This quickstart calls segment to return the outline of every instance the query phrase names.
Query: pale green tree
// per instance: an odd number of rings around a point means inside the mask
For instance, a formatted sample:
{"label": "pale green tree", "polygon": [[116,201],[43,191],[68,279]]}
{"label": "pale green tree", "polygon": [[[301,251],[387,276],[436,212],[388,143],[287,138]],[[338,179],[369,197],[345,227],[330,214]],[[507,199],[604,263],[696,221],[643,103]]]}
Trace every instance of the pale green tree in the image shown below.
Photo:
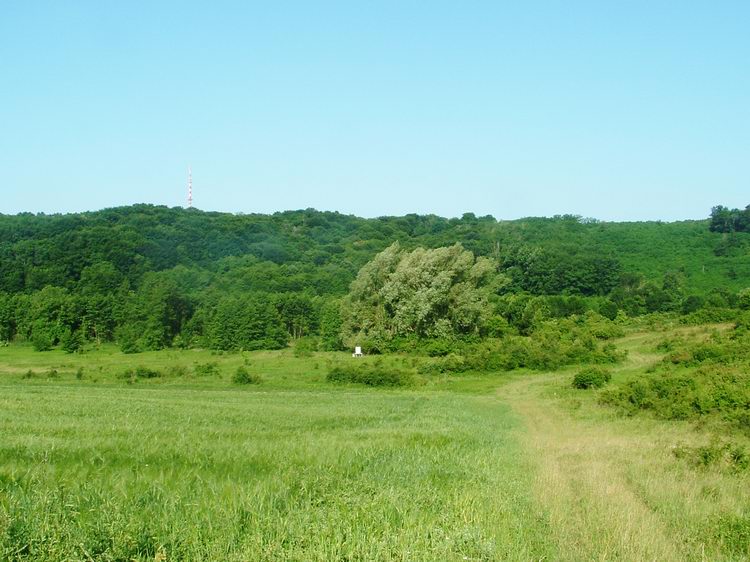
{"label": "pale green tree", "polygon": [[438,337],[446,338],[458,335],[482,332],[491,315],[490,298],[507,279],[497,273],[497,262],[488,258],[475,256],[459,244],[453,246],[434,249],[418,248],[410,252],[402,250],[396,242],[379,254],[360,270],[343,305],[343,340],[349,344],[361,342],[366,339],[389,340],[397,336]]}

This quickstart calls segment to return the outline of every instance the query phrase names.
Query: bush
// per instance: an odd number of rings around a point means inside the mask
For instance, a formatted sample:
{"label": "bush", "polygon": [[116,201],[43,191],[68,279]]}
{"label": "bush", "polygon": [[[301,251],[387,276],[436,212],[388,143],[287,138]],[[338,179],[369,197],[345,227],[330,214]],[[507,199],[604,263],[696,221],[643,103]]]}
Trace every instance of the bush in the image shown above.
{"label": "bush", "polygon": [[347,365],[338,365],[329,370],[326,379],[328,382],[361,384],[366,386],[379,387],[391,387],[408,386],[414,383],[414,376],[409,372],[385,366],[367,365],[360,365],[351,364]]}
{"label": "bush", "polygon": [[715,416],[732,424],[736,427],[750,433],[747,414],[750,404],[750,376],[742,365],[736,367],[719,364],[701,366],[697,368],[686,368],[684,363],[675,366],[665,365],[660,368],[668,370],[639,378],[605,391],[601,398],[602,402],[616,407],[625,413],[631,415],[641,411],[649,411],[659,418],[681,420],[701,418],[707,416]]}
{"label": "bush", "polygon": [[82,333],[77,330],[75,331],[66,331],[63,335],[60,342],[63,350],[67,353],[76,353],[82,350],[84,343],[84,339]]}
{"label": "bush", "polygon": [[674,448],[673,453],[676,458],[682,459],[697,467],[704,468],[715,466],[734,472],[744,471],[750,468],[750,455],[744,446],[736,443],[728,442],[715,442],[708,445],[693,447],[681,445]]}
{"label": "bush", "polygon": [[34,350],[41,352],[51,350],[53,346],[53,341],[51,337],[47,332],[35,330],[32,336],[32,343]]}
{"label": "bush", "polygon": [[219,376],[220,373],[217,362],[206,362],[208,363],[195,364],[193,368],[195,376]]}
{"label": "bush", "polygon": [[258,375],[249,372],[247,368],[243,366],[239,366],[234,374],[232,378],[232,382],[236,384],[258,384],[262,382],[262,378]]}
{"label": "bush", "polygon": [[140,337],[140,335],[136,327],[131,325],[120,326],[116,332],[116,338],[122,352],[128,354],[138,353],[142,351]]}
{"label": "bush", "polygon": [[312,356],[313,352],[317,350],[318,346],[318,339],[309,336],[300,338],[295,341],[293,350],[294,356],[299,358]]}
{"label": "bush", "polygon": [[444,339],[439,339],[428,342],[423,349],[426,354],[431,357],[443,357],[448,355],[453,352],[455,345],[451,342]]}
{"label": "bush", "polygon": [[601,388],[611,380],[611,374],[607,371],[603,369],[594,367],[590,367],[580,370],[574,377],[572,383],[572,387],[579,389]]}
{"label": "bush", "polygon": [[173,377],[183,377],[188,375],[188,369],[183,365],[173,365],[169,367],[167,372],[168,376]]}
{"label": "bush", "polygon": [[136,377],[149,379],[152,378],[157,378],[162,376],[161,372],[157,370],[142,366],[138,366],[135,370]]}
{"label": "bush", "polygon": [[134,369],[127,369],[118,377],[125,379],[130,383],[135,382],[140,378],[147,379],[158,378],[162,376],[161,372],[157,370],[142,366],[139,366]]}

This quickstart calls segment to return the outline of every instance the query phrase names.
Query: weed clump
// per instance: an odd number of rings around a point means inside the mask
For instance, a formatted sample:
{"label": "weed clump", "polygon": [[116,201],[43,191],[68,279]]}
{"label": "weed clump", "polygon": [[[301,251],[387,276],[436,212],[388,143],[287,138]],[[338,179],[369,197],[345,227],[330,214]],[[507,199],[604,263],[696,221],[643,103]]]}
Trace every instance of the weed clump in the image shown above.
{"label": "weed clump", "polygon": [[293,352],[295,357],[301,358],[306,357],[311,357],[318,347],[318,342],[316,338],[307,336],[309,337],[298,338],[294,344],[294,348]]}
{"label": "weed clump", "polygon": [[725,549],[739,555],[747,555],[750,550],[750,519],[750,515],[732,515],[728,514],[720,517],[716,523],[715,533],[716,537],[723,545]]}
{"label": "weed clump", "polygon": [[747,470],[750,466],[750,455],[744,446],[740,444],[728,442],[723,443],[716,442],[708,445],[693,447],[682,445],[675,447],[672,452],[676,458],[684,460],[696,467],[701,468],[706,468],[715,467],[727,469],[732,472],[739,472]]}
{"label": "weed clump", "polygon": [[596,367],[589,367],[583,369],[574,375],[572,382],[572,386],[577,389],[593,389],[601,388],[611,380],[611,375],[609,371]]}
{"label": "weed clump", "polygon": [[452,353],[456,345],[449,341],[444,339],[437,339],[431,341],[425,345],[424,350],[429,357],[444,357]]}
{"label": "weed clump", "polygon": [[188,375],[188,369],[183,365],[173,365],[169,367],[167,372],[168,376],[173,377],[184,377]]}
{"label": "weed clump", "polygon": [[34,331],[31,338],[32,344],[35,351],[47,351],[51,350],[54,344],[53,339],[45,332],[38,331]]}
{"label": "weed clump", "polygon": [[140,379],[150,379],[162,377],[162,373],[157,370],[142,366],[139,366],[134,369],[128,369],[119,375],[119,378],[126,379],[128,383],[133,383]]}
{"label": "weed clump", "polygon": [[247,368],[243,366],[239,366],[235,372],[232,378],[232,382],[235,384],[258,384],[262,382],[262,378],[258,374],[250,373]]}
{"label": "weed clump", "polygon": [[347,383],[360,384],[373,387],[394,387],[409,386],[415,383],[413,374],[406,371],[401,370],[380,365],[351,365],[337,365],[330,369],[327,375],[326,380],[333,383]]}
{"label": "weed clump", "polygon": [[194,365],[193,369],[196,376],[219,376],[220,372],[217,362],[208,362]]}

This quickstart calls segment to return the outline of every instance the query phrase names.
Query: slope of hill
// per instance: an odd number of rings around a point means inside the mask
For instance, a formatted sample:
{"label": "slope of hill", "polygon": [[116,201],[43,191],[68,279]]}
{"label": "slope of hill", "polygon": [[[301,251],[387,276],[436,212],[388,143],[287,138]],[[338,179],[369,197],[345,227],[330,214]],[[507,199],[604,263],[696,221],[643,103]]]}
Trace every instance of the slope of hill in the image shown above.
{"label": "slope of hill", "polygon": [[[368,219],[311,209],[264,215],[241,215],[145,205],[138,205],[77,214],[51,215],[0,215],[0,292],[36,291],[47,285],[74,287],[80,282],[84,269],[105,261],[113,264],[117,272],[136,286],[147,271],[160,271],[179,266],[217,272],[237,263],[226,258],[250,258],[250,263],[264,262],[307,269],[311,266],[328,266],[334,278],[344,274],[349,282],[362,265],[394,241],[400,241],[403,247],[440,247],[458,242],[476,254],[497,257],[506,268],[527,266],[524,274],[541,275],[540,263],[581,259],[608,258],[616,260],[624,273],[644,275],[645,279],[661,283],[664,273],[681,273],[687,288],[702,293],[718,286],[737,291],[750,274],[750,234],[742,232],[732,234],[709,232],[708,221],[607,223],[567,216],[503,221],[466,214],[460,219],[413,215]],[[337,283],[324,292],[339,292],[346,289],[346,284]]]}
{"label": "slope of hill", "polygon": [[202,345],[248,348],[285,346],[287,339],[310,335],[325,337],[336,347],[338,299],[344,296],[361,267],[397,240],[403,250],[460,245],[477,255],[492,258],[501,281],[492,311],[526,334],[529,318],[558,318],[593,310],[613,319],[619,310],[631,316],[651,312],[690,312],[704,307],[734,306],[750,275],[750,232],[713,232],[709,221],[608,223],[569,215],[504,221],[467,214],[454,219],[414,215],[368,219],[311,209],[263,215],[243,215],[144,205],[76,214],[0,216],[0,340],[39,338],[40,349],[70,340],[73,350],[81,339],[140,341],[132,349],[153,349],[202,338]]}

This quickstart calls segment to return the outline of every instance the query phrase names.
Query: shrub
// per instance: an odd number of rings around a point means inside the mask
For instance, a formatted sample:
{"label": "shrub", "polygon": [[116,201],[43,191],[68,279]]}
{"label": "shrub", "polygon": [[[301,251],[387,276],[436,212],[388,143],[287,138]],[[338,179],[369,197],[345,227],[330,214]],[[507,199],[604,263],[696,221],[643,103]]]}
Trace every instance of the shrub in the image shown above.
{"label": "shrub", "polygon": [[595,367],[590,367],[580,370],[574,377],[572,383],[572,387],[579,389],[601,388],[611,380],[611,374],[607,371],[603,369]]}
{"label": "shrub", "polygon": [[217,362],[208,362],[206,363],[195,364],[193,368],[195,376],[218,376],[220,373]]}
{"label": "shrub", "polygon": [[407,386],[414,383],[414,376],[409,372],[385,366],[377,366],[357,365],[351,364],[349,365],[338,365],[329,370],[326,379],[328,382],[339,383],[347,383],[360,384],[375,387],[388,387]]}
{"label": "shrub", "polygon": [[126,354],[141,353],[141,346],[140,335],[136,327],[131,325],[120,326],[116,332],[116,338],[122,352]]}
{"label": "shrub", "polygon": [[663,372],[658,372],[653,375],[639,378],[605,391],[601,398],[603,403],[612,405],[631,415],[640,411],[648,411],[661,418],[668,419],[688,419],[699,418],[710,415],[718,417],[731,423],[737,427],[750,432],[747,422],[747,412],[750,407],[750,376],[742,367],[735,369],[722,365],[713,365],[687,369],[682,364]]}
{"label": "shrub", "polygon": [[157,378],[162,376],[161,372],[157,370],[142,366],[138,366],[135,370],[136,377],[149,379],[152,378]]}
{"label": "shrub", "polygon": [[77,330],[75,331],[66,331],[61,338],[61,348],[67,353],[76,353],[82,350],[84,343],[84,339],[82,333]]}
{"label": "shrub", "polygon": [[249,372],[247,368],[243,366],[239,366],[234,374],[232,378],[232,382],[236,384],[258,384],[262,382],[262,378],[258,375]]}
{"label": "shrub", "polygon": [[313,352],[317,350],[318,342],[316,338],[310,337],[303,337],[296,340],[294,344],[294,350],[293,352],[295,357],[308,357],[312,356]]}
{"label": "shrub", "polygon": [[142,366],[139,366],[134,369],[127,369],[118,377],[125,379],[130,383],[135,382],[140,378],[147,379],[162,377],[162,373],[157,370]]}
{"label": "shrub", "polygon": [[681,445],[674,448],[673,453],[676,458],[682,459],[687,461],[696,467],[705,468],[716,466],[727,469],[733,472],[738,472],[747,470],[750,465],[750,456],[744,446],[736,443],[726,442],[715,442],[708,445],[692,447]]}
{"label": "shrub", "polygon": [[453,352],[455,345],[450,341],[443,339],[436,339],[428,342],[424,347],[424,352],[431,357],[443,357],[448,355]]}
{"label": "shrub", "polygon": [[183,365],[173,365],[169,367],[167,372],[168,376],[173,377],[183,377],[188,375],[188,369]]}
{"label": "shrub", "polygon": [[34,350],[39,351],[48,351],[52,349],[53,345],[53,341],[50,335],[43,331],[36,331],[36,329],[32,335],[32,343]]}

